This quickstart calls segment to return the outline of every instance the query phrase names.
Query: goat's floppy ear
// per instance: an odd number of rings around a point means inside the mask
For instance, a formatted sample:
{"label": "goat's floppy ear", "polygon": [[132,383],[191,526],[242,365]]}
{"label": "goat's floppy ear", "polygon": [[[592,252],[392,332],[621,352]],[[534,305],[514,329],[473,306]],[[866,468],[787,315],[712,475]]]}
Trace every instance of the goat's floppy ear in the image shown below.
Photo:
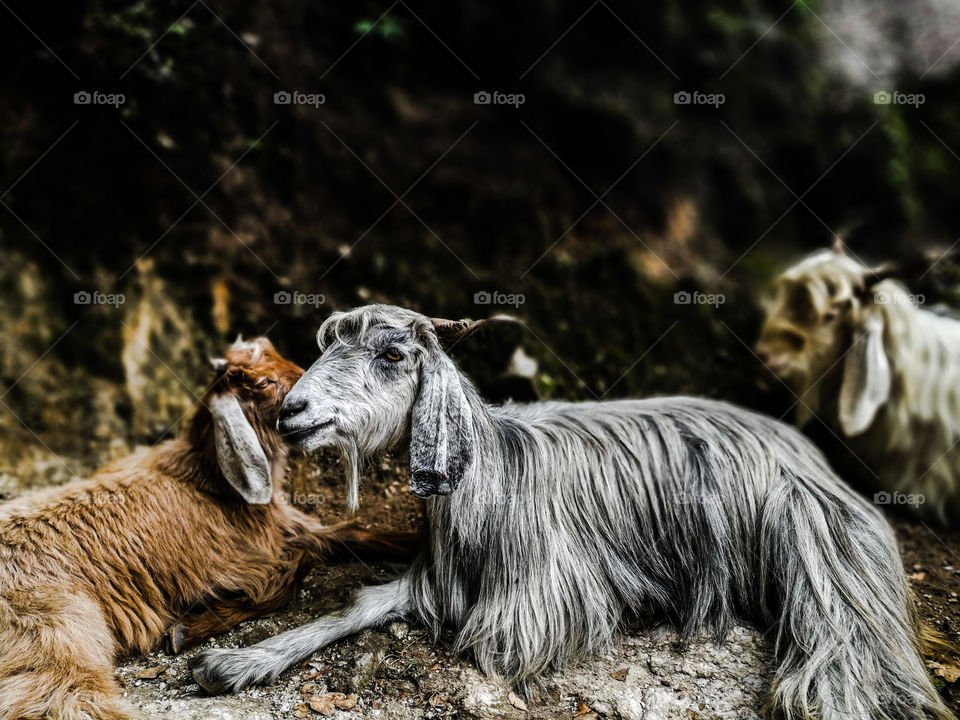
{"label": "goat's floppy ear", "polygon": [[451,360],[439,348],[430,352],[422,363],[419,393],[412,409],[410,458],[411,464],[411,492],[420,497],[450,494],[457,487],[473,457],[472,436],[473,417],[459,373]]}
{"label": "goat's floppy ear", "polygon": [[863,333],[854,338],[854,345],[845,358],[839,403],[840,426],[848,437],[864,433],[873,421],[879,408],[888,400],[892,382],[890,365],[883,344],[883,321],[878,315],[868,317]]}
{"label": "goat's floppy ear", "polygon": [[236,396],[226,394],[213,397],[210,404],[214,427],[214,437],[219,467],[229,483],[247,503],[255,505],[268,504],[272,498],[273,490],[269,463],[255,431],[247,419]]}

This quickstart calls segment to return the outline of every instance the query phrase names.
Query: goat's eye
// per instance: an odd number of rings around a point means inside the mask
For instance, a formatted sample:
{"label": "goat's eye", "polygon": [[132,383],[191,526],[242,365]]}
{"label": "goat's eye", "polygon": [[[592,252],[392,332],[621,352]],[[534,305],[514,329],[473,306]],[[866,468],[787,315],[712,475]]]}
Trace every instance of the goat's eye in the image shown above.
{"label": "goat's eye", "polygon": [[381,357],[391,362],[397,362],[403,359],[402,353],[394,348],[388,348],[381,353]]}
{"label": "goat's eye", "polygon": [[258,380],[256,384],[257,387],[262,388],[266,387],[269,385],[273,385],[277,383],[273,378],[263,377]]}
{"label": "goat's eye", "polygon": [[823,322],[830,322],[834,321],[837,317],[838,313],[835,311],[827,311],[823,313],[821,318]]}

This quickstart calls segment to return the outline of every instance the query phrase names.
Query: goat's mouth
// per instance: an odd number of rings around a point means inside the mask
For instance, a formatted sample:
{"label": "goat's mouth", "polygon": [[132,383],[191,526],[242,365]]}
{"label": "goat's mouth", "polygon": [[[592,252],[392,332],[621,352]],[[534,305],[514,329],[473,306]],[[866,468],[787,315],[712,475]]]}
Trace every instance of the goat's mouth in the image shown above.
{"label": "goat's mouth", "polygon": [[318,434],[334,425],[334,421],[332,418],[304,428],[296,428],[283,432],[282,430],[281,435],[286,442],[296,445],[305,445],[312,438]]}

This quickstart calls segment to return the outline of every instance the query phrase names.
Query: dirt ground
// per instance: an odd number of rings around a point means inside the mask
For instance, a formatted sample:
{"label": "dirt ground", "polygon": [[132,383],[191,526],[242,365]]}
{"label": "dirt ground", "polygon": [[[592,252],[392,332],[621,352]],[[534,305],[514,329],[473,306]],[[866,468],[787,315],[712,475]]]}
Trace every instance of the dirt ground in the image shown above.
{"label": "dirt ground", "polygon": [[[333,644],[305,663],[284,673],[274,686],[248,689],[233,697],[205,698],[188,674],[186,662],[198,649],[176,658],[157,653],[124,661],[118,673],[131,699],[147,718],[218,718],[244,720],[333,716],[383,718],[621,718],[629,720],[757,718],[771,678],[772,657],[769,643],[754,628],[738,627],[722,647],[701,640],[680,651],[673,632],[652,625],[623,636],[609,652],[548,678],[539,695],[524,701],[502,684],[482,677],[469,663],[452,656],[443,640],[435,645],[423,629],[401,622]],[[960,643],[960,532],[931,528],[908,518],[892,518],[922,619],[956,643]],[[399,572],[400,566],[341,559],[310,574],[293,605],[279,614],[247,623],[209,641],[204,647],[245,646],[340,607],[356,586],[385,581]],[[407,492],[405,468],[389,456],[365,474],[358,520],[373,528],[409,529],[417,527],[421,517],[420,501]],[[344,517],[342,478],[338,463],[327,457],[314,464],[296,454],[291,460],[290,498],[330,521]],[[948,682],[953,657],[940,669],[930,666],[938,686],[954,711],[960,711],[960,682]]]}

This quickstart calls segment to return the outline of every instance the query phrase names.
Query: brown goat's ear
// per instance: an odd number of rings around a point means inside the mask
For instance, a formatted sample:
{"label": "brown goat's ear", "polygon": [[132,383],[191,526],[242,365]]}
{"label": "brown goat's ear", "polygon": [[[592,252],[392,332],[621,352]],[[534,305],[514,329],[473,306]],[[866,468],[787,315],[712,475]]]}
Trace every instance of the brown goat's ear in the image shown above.
{"label": "brown goat's ear", "polygon": [[236,396],[226,394],[213,397],[209,403],[214,425],[214,436],[218,462],[221,471],[228,482],[247,503],[255,505],[270,504],[273,493],[270,465],[254,429],[248,421]]}
{"label": "brown goat's ear", "polygon": [[521,321],[509,315],[497,315],[487,319],[477,320],[462,319],[458,320],[451,320],[439,318],[430,318],[438,339],[442,345],[449,346],[457,343],[469,337],[482,328],[494,323],[502,322],[519,324]]}

